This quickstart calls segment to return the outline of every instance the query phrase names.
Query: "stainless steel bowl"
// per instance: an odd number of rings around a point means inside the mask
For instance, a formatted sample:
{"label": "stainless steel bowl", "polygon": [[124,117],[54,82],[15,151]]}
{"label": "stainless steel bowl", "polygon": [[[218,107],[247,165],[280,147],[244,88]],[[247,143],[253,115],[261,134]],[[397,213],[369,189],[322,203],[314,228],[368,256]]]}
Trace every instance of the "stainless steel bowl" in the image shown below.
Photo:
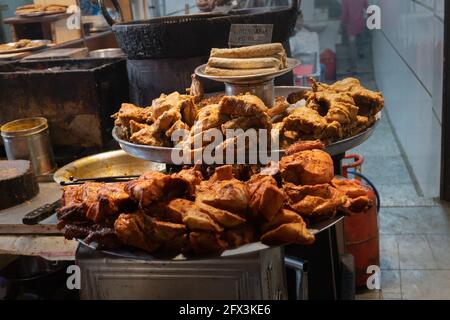
{"label": "stainless steel bowl", "polygon": [[95,50],[90,52],[89,55],[92,58],[108,58],[125,57],[125,53],[119,48],[110,48],[106,49],[101,49]]}

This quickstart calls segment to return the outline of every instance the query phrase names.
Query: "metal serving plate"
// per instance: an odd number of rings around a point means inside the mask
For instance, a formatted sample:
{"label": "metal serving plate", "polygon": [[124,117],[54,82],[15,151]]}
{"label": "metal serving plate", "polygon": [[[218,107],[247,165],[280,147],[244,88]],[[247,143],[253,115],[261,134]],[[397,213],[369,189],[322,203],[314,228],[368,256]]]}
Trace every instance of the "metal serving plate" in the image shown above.
{"label": "metal serving plate", "polygon": [[[137,248],[129,247],[124,247],[119,249],[109,250],[101,250],[104,254],[127,259],[151,261],[152,260],[170,260],[174,261],[197,260],[216,258],[230,258],[259,252],[270,248],[270,247],[260,242],[256,242],[244,245],[240,247],[224,251],[220,255],[214,256],[205,256],[201,257],[191,256],[186,256],[182,254],[179,254],[175,256],[163,256],[153,255]],[[309,231],[314,235],[318,234],[338,223],[344,217],[340,216],[338,216],[316,223],[310,226]],[[81,244],[90,248],[93,250],[97,250],[97,245],[95,242],[88,244],[81,240],[78,240]]]}
{"label": "metal serving plate", "polygon": [[[117,128],[114,128],[112,134],[114,138],[119,144],[122,149],[129,154],[135,157],[146,160],[162,163],[172,164],[171,156],[173,152],[180,149],[176,149],[167,147],[160,147],[141,145],[135,144],[124,140],[119,137],[117,132]],[[381,112],[377,116],[377,121],[373,126],[362,132],[354,136],[328,145],[325,150],[327,152],[332,156],[342,154],[358,146],[367,140],[373,133],[378,124],[381,117]],[[287,97],[290,94],[302,90],[309,90],[311,88],[295,86],[285,86],[283,87],[275,87],[275,95]],[[282,156],[285,152],[281,150],[277,152]]]}
{"label": "metal serving plate", "polygon": [[70,177],[74,177],[78,179],[116,176],[139,175],[151,171],[162,171],[166,169],[165,165],[161,163],[156,163],[139,159],[126,153],[124,150],[118,150],[90,156],[77,160],[61,168],[55,172],[53,179],[58,183],[71,181]]}
{"label": "metal serving plate", "polygon": [[[31,42],[35,43],[37,42],[41,43],[41,45],[33,47],[28,47],[15,49],[9,50],[2,50],[1,49],[0,54],[8,54],[24,52],[29,51],[34,51],[42,49],[47,47],[48,44],[52,42],[48,40],[32,40]],[[15,44],[13,43],[9,43],[7,44],[12,46]]]}
{"label": "metal serving plate", "polygon": [[300,61],[296,59],[291,58],[287,58],[287,68],[274,72],[267,73],[254,75],[234,76],[233,77],[229,76],[217,76],[209,75],[205,73],[206,64],[200,66],[195,69],[195,75],[212,80],[228,83],[237,83],[235,84],[243,83],[247,84],[251,82],[265,82],[280,76],[286,73],[291,71],[299,65],[300,65]]}

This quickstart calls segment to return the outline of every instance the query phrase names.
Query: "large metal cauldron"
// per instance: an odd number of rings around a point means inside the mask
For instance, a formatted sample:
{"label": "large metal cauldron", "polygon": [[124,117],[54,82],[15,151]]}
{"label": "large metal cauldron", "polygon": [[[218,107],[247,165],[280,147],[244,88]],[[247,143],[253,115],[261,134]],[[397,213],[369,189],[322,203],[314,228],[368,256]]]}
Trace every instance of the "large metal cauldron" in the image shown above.
{"label": "large metal cauldron", "polygon": [[[274,24],[272,42],[282,42],[289,55],[289,38],[293,31],[297,19],[300,0],[293,0],[291,6],[248,9],[231,11],[227,14],[215,13],[163,17],[143,21],[121,22],[110,16],[102,1],[99,2],[103,7],[103,12],[108,22],[113,25],[112,29],[122,50],[127,54],[128,58],[127,66],[130,83],[131,102],[143,106],[148,105],[163,92],[182,91],[190,85],[191,75],[196,67],[207,62],[211,47],[228,47],[229,30],[232,24]],[[223,84],[205,80],[205,92],[214,92],[223,90]],[[277,81],[277,85],[293,85],[292,75]],[[112,1],[119,16],[121,11],[117,1]]]}

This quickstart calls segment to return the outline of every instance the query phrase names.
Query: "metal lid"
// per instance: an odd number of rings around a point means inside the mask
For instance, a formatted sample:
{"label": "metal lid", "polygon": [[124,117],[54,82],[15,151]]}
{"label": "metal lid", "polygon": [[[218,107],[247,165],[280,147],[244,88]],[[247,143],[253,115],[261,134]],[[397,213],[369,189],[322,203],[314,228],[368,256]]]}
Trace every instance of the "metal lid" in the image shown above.
{"label": "metal lid", "polygon": [[46,118],[40,117],[34,117],[32,118],[27,118],[15,120],[11,122],[7,123],[0,127],[1,136],[6,138],[9,137],[20,137],[27,136],[39,133],[47,129],[48,127],[48,122]]}

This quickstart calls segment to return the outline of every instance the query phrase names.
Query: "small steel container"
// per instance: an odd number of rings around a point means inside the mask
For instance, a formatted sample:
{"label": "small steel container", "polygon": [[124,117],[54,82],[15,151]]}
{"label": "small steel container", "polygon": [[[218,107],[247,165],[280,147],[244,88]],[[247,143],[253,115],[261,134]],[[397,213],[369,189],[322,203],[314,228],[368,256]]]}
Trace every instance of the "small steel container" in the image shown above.
{"label": "small steel container", "polygon": [[22,159],[31,161],[35,175],[43,175],[53,172],[56,168],[50,141],[49,131],[47,119],[40,117],[29,118],[16,120],[1,126],[0,130],[4,143],[8,159],[13,160]]}

